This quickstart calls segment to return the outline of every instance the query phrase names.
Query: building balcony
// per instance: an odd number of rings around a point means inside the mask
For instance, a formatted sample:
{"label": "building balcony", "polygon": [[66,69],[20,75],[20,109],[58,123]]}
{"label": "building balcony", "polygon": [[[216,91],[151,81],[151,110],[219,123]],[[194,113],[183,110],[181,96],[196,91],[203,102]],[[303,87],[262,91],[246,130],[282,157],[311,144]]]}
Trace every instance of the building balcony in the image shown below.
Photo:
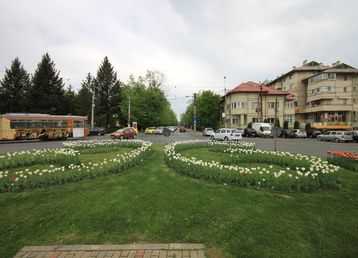
{"label": "building balcony", "polygon": [[346,105],[340,104],[342,105],[336,104],[321,104],[321,105],[305,107],[301,113],[321,112],[325,111],[329,112],[342,111],[354,111],[354,109],[352,105]]}
{"label": "building balcony", "polygon": [[334,99],[336,97],[336,93],[334,92],[320,92],[322,93],[309,94],[307,97],[307,101],[309,102],[318,100],[329,99]]}

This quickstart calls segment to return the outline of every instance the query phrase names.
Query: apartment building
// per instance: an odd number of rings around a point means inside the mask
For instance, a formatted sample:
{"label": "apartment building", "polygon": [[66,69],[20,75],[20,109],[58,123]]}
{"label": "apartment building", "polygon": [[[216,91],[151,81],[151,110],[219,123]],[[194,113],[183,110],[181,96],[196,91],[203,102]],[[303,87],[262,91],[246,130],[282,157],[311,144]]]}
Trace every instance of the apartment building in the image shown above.
{"label": "apartment building", "polygon": [[324,65],[315,61],[308,62],[304,61],[302,67],[294,67],[288,72],[265,84],[272,88],[287,91],[295,96],[294,109],[295,119],[302,123],[311,122],[314,127],[322,129],[349,129],[353,127],[358,127],[358,69],[338,61],[330,66]]}
{"label": "apartment building", "polygon": [[294,104],[295,98],[287,92],[271,88],[264,85],[253,82],[247,82],[239,85],[225,94],[223,101],[224,103],[224,122],[229,127],[247,127],[248,123],[253,122],[257,122],[266,120],[270,123],[274,123],[275,115],[275,111],[277,117],[281,123],[286,120],[289,121],[289,124],[292,128],[294,121]]}

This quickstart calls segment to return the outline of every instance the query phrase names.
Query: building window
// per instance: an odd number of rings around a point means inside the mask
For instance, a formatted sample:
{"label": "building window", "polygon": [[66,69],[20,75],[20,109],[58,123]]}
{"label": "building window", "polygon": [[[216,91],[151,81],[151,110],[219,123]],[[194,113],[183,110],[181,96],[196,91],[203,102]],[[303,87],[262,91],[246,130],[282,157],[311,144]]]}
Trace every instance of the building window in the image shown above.
{"label": "building window", "polygon": [[293,108],[294,106],[294,104],[291,100],[290,102],[286,102],[285,105],[286,108]]}
{"label": "building window", "polygon": [[291,115],[285,115],[285,120],[288,121],[289,124],[293,124],[294,122],[294,115],[290,114]]}
{"label": "building window", "polygon": [[343,99],[343,104],[346,105],[347,103],[347,99]]}
{"label": "building window", "polygon": [[252,102],[251,108],[254,109],[258,108],[258,102]]}
{"label": "building window", "polygon": [[271,124],[274,124],[275,120],[275,118],[267,118],[267,122]]}
{"label": "building window", "polygon": [[246,108],[247,105],[246,102],[238,102],[237,104],[237,108],[243,109]]}
{"label": "building window", "polygon": [[343,92],[347,92],[347,87],[344,87],[343,90]]}
{"label": "building window", "polygon": [[346,82],[347,78],[347,75],[344,75],[344,79]]}
{"label": "building window", "polygon": [[[268,102],[268,108],[270,109],[274,109],[275,107],[275,102]],[[279,106],[279,102],[277,102],[277,109]]]}
{"label": "building window", "polygon": [[259,119],[257,118],[252,118],[252,122],[254,123],[259,122]]}

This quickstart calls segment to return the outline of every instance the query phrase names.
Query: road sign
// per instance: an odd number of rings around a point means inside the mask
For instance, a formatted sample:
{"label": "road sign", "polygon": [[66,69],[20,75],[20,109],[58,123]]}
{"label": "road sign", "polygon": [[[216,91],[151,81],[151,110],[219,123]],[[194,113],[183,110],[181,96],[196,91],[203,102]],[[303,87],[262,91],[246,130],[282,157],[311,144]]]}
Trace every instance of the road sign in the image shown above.
{"label": "road sign", "polygon": [[197,118],[198,117],[194,116],[194,124],[197,124]]}

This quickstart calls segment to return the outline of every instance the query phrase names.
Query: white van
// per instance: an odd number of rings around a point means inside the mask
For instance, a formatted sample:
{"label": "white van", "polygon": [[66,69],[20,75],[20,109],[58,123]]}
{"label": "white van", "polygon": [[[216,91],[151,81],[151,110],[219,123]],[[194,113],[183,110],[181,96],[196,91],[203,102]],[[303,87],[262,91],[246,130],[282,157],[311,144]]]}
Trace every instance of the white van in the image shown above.
{"label": "white van", "polygon": [[270,124],[268,123],[252,123],[252,128],[256,130],[256,134],[261,137],[271,137],[272,135],[271,130],[272,132],[272,128]]}

